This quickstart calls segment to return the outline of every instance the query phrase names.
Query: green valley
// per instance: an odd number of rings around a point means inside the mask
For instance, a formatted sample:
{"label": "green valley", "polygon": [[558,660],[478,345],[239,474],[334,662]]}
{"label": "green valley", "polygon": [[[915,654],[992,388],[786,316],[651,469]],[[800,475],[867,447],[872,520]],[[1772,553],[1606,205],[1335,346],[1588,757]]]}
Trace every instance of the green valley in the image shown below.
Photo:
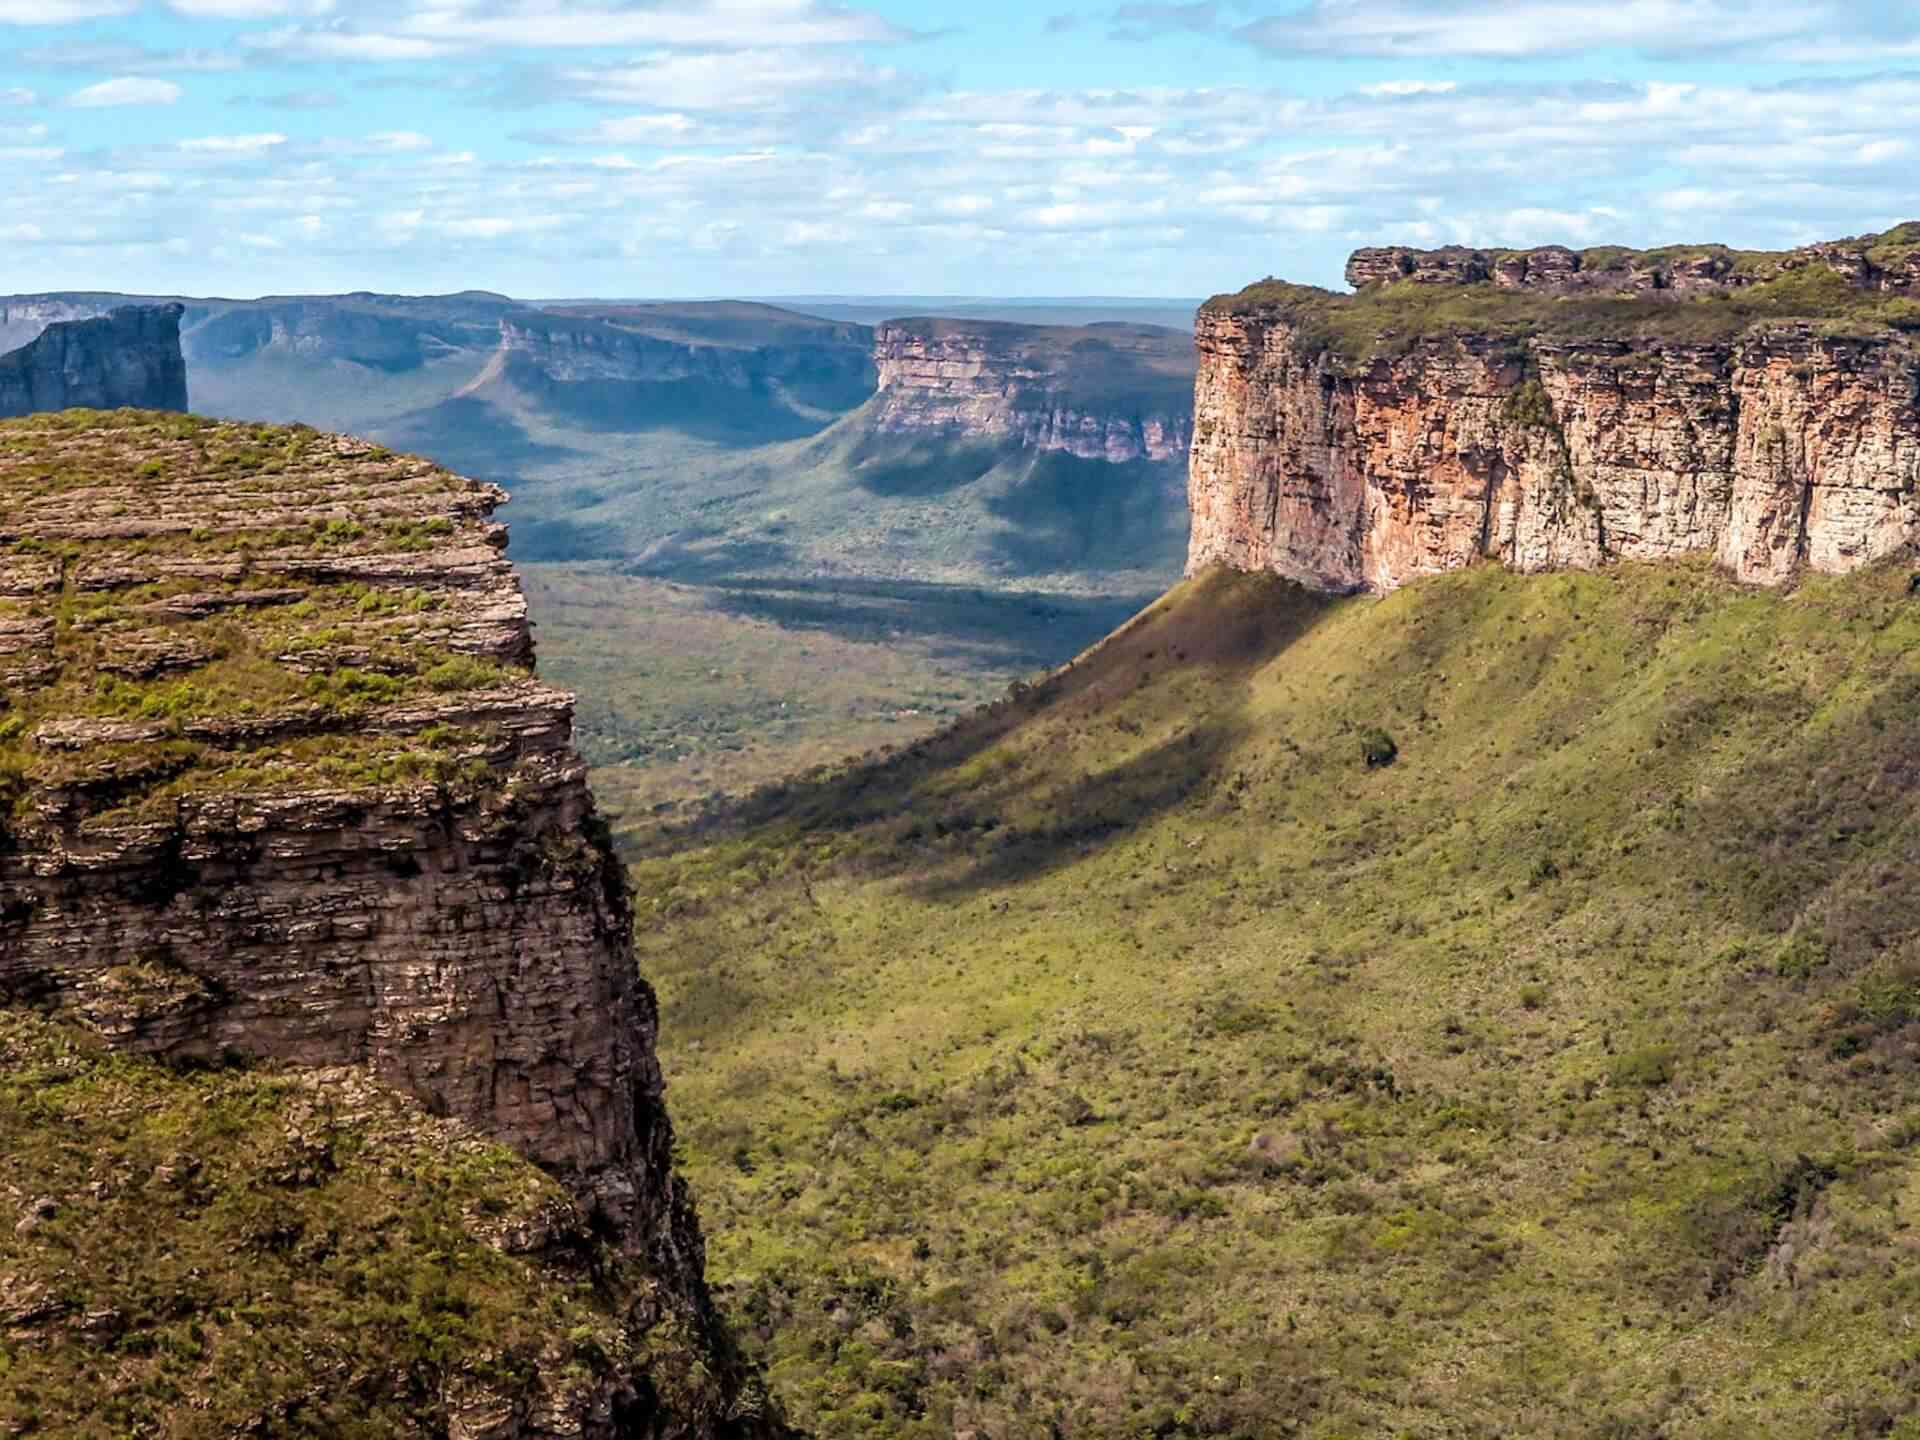
{"label": "green valley", "polygon": [[1273,578],[1204,572],[1068,668],[898,752],[770,786],[722,820],[634,837],[641,966],[662,992],[663,1059],[725,1306],[797,1425],[830,1436],[1748,1436],[1918,1435],[1920,1120],[1912,1086],[1920,1050],[1920,609],[1905,570],[1885,566],[1775,594],[1740,588],[1701,564],[1524,577],[1484,564],[1375,599],[1318,597]]}

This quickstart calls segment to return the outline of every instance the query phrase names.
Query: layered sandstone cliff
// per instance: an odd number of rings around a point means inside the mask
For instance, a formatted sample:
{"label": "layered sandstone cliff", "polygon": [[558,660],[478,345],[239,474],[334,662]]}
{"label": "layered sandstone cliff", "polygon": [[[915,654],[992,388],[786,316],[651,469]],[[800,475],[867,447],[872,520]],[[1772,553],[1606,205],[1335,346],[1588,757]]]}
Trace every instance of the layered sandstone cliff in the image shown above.
{"label": "layered sandstone cliff", "polygon": [[[1529,296],[1473,264],[1441,278],[1460,253],[1434,251],[1384,282],[1371,278],[1376,251],[1355,257],[1366,291],[1353,298],[1270,283],[1208,304],[1199,316],[1189,564],[1272,570],[1324,589],[1384,589],[1487,556],[1524,571],[1706,553],[1743,580],[1777,585],[1804,569],[1839,573],[1907,549],[1920,533],[1920,318],[1898,284],[1904,251],[1847,241],[1830,263],[1820,246],[1785,258],[1767,281],[1676,296],[1669,256],[1658,295],[1629,300],[1556,282]],[[1878,250],[1870,269],[1848,259]]]}
{"label": "layered sandstone cliff", "polygon": [[1106,324],[1075,328],[932,319],[889,322],[875,330],[874,352],[879,395],[872,423],[883,433],[925,432],[1016,443],[1026,448],[1112,462],[1179,460],[1190,443],[1192,350],[1186,335],[1152,326]]}
{"label": "layered sandstone cliff", "polygon": [[777,401],[801,412],[852,408],[870,393],[872,385],[871,335],[866,327],[744,303],[613,306],[550,312],[520,311],[502,318],[497,373],[525,387],[536,387],[564,401],[568,392],[605,408],[615,420],[646,404],[645,391],[698,395],[715,390]]}
{"label": "layered sandstone cliff", "polygon": [[533,679],[527,609],[490,514],[503,492],[361,443],[314,433],[123,413],[79,423],[65,416],[0,425],[0,639],[0,781],[10,802],[0,837],[0,998],[80,1018],[113,1045],[178,1061],[253,1057],[305,1067],[350,1066],[538,1162],[571,1190],[576,1212],[545,1241],[561,1251],[606,1245],[636,1344],[661,1325],[691,1336],[712,1381],[692,1411],[673,1411],[633,1373],[555,1392],[556,1376],[473,1402],[492,1436],[715,1435],[733,1399],[703,1280],[701,1237],[672,1166],[651,992],[634,971],[627,895],[571,741],[571,697]]}
{"label": "layered sandstone cliff", "polygon": [[180,411],[188,408],[186,369],[180,342],[181,305],[121,307],[96,318],[56,320],[46,325],[32,341],[0,356],[0,419],[76,407],[111,409],[122,407]]}

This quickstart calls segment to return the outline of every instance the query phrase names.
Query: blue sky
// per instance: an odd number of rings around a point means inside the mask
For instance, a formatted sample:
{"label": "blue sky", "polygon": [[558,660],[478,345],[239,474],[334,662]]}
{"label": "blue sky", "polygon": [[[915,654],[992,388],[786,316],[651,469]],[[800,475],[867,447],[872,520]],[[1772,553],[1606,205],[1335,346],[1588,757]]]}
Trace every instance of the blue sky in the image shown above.
{"label": "blue sky", "polygon": [[773,294],[1208,295],[1270,274],[1336,285],[1346,251],[1363,243],[1654,243],[1708,239],[1777,247],[1919,219],[1920,4],[1837,0],[1210,0],[1115,4],[1070,0],[599,0],[0,0],[0,290],[99,289],[229,295],[346,289],[496,289],[523,296]]}

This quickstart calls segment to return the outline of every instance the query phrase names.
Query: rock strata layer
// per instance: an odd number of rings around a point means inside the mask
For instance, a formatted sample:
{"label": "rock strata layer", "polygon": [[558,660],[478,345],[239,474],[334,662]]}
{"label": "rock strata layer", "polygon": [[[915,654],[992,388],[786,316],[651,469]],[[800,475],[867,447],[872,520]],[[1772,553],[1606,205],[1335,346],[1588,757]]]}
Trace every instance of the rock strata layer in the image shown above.
{"label": "rock strata layer", "polygon": [[[1613,298],[1589,313],[1576,298],[1531,302],[1507,315],[1491,300],[1473,324],[1429,323],[1430,312],[1395,297],[1435,266],[1465,264],[1459,251],[1419,260],[1395,282],[1374,279],[1379,252],[1360,252],[1353,274],[1373,289],[1353,299],[1270,285],[1206,306],[1199,317],[1189,570],[1216,563],[1279,573],[1326,590],[1389,590],[1415,577],[1493,557],[1521,571],[1706,554],[1744,581],[1779,585],[1803,570],[1841,573],[1908,549],[1920,532],[1920,352],[1889,276],[1904,260],[1876,261],[1878,279],[1855,268],[1822,285],[1828,308],[1803,319],[1771,313],[1791,277],[1750,291],[1757,314],[1747,325],[1718,298],[1646,300],[1642,311]],[[1835,309],[1834,289],[1874,292],[1868,309]],[[1477,269],[1453,279],[1496,297],[1503,282]],[[1608,322],[1581,333],[1588,316]],[[1849,241],[1837,253],[1866,253]]]}
{"label": "rock strata layer", "polygon": [[122,307],[97,318],[59,320],[46,325],[32,341],[0,356],[0,419],[78,407],[113,409],[123,407],[183,411],[188,405],[186,370],[180,344],[181,305]]}
{"label": "rock strata layer", "polygon": [[[526,605],[491,514],[504,492],[354,441],[313,433],[122,413],[60,416],[0,425],[0,653],[8,684],[0,717],[0,780],[12,801],[0,847],[0,999],[79,1016],[115,1046],[184,1061],[249,1055],[307,1067],[351,1065],[540,1163],[574,1193],[580,1237],[595,1236],[647,1278],[629,1298],[636,1333],[676,1323],[717,1355],[698,1228],[672,1168],[652,994],[634,970],[629,900],[571,741],[571,697],[533,679]],[[571,1428],[492,1427],[487,1435],[616,1434],[591,1416],[633,1406],[634,1377],[612,1376]],[[718,1422],[660,1412],[649,1419],[664,1434],[705,1435]]]}
{"label": "rock strata layer", "polygon": [[1186,454],[1190,439],[1191,346],[1186,335],[1149,326],[1106,324],[1075,328],[941,320],[909,320],[885,324],[876,329],[874,350],[879,392],[873,423],[883,433],[925,432],[1018,444],[1026,448],[1112,462],[1177,460]]}

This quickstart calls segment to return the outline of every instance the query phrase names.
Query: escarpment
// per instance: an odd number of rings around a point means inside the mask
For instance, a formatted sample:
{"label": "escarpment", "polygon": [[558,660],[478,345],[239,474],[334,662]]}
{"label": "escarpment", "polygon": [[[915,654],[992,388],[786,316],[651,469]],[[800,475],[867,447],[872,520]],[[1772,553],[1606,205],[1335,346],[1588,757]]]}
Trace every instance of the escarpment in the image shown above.
{"label": "escarpment", "polygon": [[497,362],[479,384],[502,378],[563,407],[586,408],[613,420],[643,419],[650,407],[679,404],[773,405],[815,420],[858,404],[872,392],[871,332],[864,326],[821,319],[762,305],[717,302],[580,308],[563,311],[520,311],[502,317]]}
{"label": "escarpment", "polygon": [[1015,443],[1036,451],[1062,451],[1082,458],[1115,462],[1177,460],[1186,453],[1190,439],[1192,348],[1185,334],[1156,327],[1113,323],[1074,328],[932,319],[889,322],[876,330],[874,349],[879,391],[873,424],[884,433],[924,432]]}
{"label": "escarpment", "polygon": [[120,307],[101,317],[54,319],[26,344],[0,356],[0,419],[77,407],[112,409],[122,407],[182,411],[188,407],[186,369],[180,342],[181,305]]}
{"label": "escarpment", "polygon": [[652,993],[634,971],[629,900],[571,740],[571,697],[534,679],[527,610],[491,514],[504,492],[353,440],[182,417],[77,412],[0,425],[0,655],[0,779],[9,800],[0,847],[0,998],[82,1022],[115,1047],[176,1061],[264,1060],[302,1067],[351,1067],[539,1163],[572,1193],[575,1214],[549,1240],[560,1251],[605,1250],[633,1345],[662,1325],[687,1337],[711,1381],[699,1402],[676,1410],[641,1374],[612,1367],[559,1408],[537,1379],[500,1399],[491,1436],[595,1435],[715,1435],[739,1381],[723,1358],[703,1280],[702,1238],[672,1167]]}
{"label": "escarpment", "polygon": [[1359,251],[1348,274],[1363,289],[1353,297],[1271,282],[1208,303],[1199,315],[1189,570],[1215,563],[1280,573],[1322,589],[1385,589],[1487,556],[1524,571],[1704,553],[1745,581],[1779,585],[1804,569],[1839,574],[1907,549],[1920,535],[1920,306],[1907,292],[1920,262],[1920,226],[1772,257],[1709,251],[1597,252]]}

